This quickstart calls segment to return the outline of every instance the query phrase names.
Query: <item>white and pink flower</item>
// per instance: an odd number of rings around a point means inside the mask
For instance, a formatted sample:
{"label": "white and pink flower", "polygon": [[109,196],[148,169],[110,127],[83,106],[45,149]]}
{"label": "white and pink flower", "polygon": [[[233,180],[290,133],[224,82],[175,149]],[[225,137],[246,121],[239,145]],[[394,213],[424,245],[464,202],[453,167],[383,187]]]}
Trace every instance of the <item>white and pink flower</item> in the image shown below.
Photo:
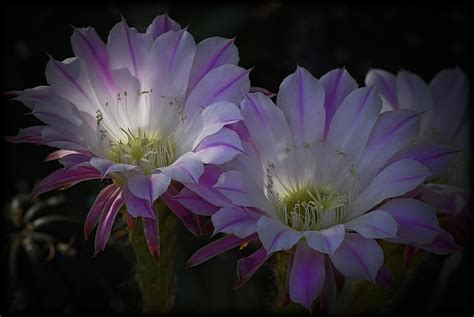
{"label": "white and pink flower", "polygon": [[93,28],[75,28],[71,40],[75,56],[61,62],[50,58],[45,73],[48,85],[17,92],[16,100],[23,102],[44,125],[22,129],[16,137],[9,137],[10,141],[49,145],[60,149],[46,159],[51,160],[58,159],[64,166],[41,181],[34,190],[34,195],[87,180],[109,178],[113,182],[100,192],[86,219],[84,229],[86,238],[97,225],[96,251],[103,250],[111,231],[113,222],[122,206],[126,205],[129,217],[142,217],[148,244],[151,252],[158,257],[159,249],[158,217],[152,205],[160,197],[192,232],[198,232],[196,217],[171,198],[177,191],[175,184],[196,183],[204,171],[204,166],[224,163],[243,151],[238,131],[242,118],[238,105],[250,87],[248,71],[236,65],[239,59],[234,40],[217,37],[208,38],[197,44],[190,33],[164,14],[155,18],[143,34],[129,27],[124,19],[113,27],[105,44]]}
{"label": "white and pink flower", "polygon": [[[469,100],[469,81],[465,73],[459,68],[441,70],[428,84],[416,74],[403,70],[399,71],[396,76],[386,71],[379,69],[371,69],[366,76],[366,85],[375,85],[383,101],[382,112],[391,110],[406,109],[425,112],[420,124],[420,131],[413,141],[414,145],[400,152],[397,156],[403,158],[424,159],[432,173],[413,195],[433,206],[439,215],[445,219],[450,224],[449,229],[453,235],[457,235],[456,231],[465,232],[468,215],[467,205],[470,192],[470,164],[471,158]],[[427,250],[447,253],[458,247],[449,233],[439,237],[431,244],[419,246]]]}
{"label": "white and pink flower", "polygon": [[[382,102],[373,86],[360,88],[345,69],[336,69],[317,79],[303,68],[299,68],[282,82],[275,105],[271,99],[261,93],[247,93],[241,104],[242,112],[252,143],[243,144],[247,155],[240,155],[218,168],[206,169],[198,185],[187,186],[176,198],[195,213],[211,215],[215,233],[221,232],[227,235],[196,252],[189,261],[190,266],[196,265],[224,251],[250,241],[257,240],[263,245],[254,253],[238,262],[239,286],[246,282],[266,260],[275,253],[286,250],[290,252],[288,284],[290,299],[310,309],[314,300],[321,295],[321,304],[328,304],[336,287],[337,271],[350,279],[386,282],[390,273],[384,265],[384,254],[377,240],[416,245],[431,243],[442,232],[433,209],[429,205],[418,200],[398,197],[417,188],[432,173],[426,165],[440,163],[434,158],[427,160],[395,156],[418,135],[422,112],[410,110],[397,110],[380,114]],[[414,154],[420,154],[417,148],[409,148]]]}

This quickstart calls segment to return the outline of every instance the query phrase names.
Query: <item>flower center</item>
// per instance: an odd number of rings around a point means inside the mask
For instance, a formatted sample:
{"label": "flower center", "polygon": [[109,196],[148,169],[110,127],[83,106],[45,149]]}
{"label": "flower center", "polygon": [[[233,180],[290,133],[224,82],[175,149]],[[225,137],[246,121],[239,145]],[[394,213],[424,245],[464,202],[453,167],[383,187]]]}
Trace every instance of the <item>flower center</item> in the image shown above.
{"label": "flower center", "polygon": [[316,230],[319,229],[329,221],[332,223],[337,222],[341,219],[345,211],[347,204],[347,197],[339,193],[327,185],[321,185],[317,186],[305,186],[293,192],[290,192],[280,203],[278,209],[281,220],[293,228],[300,231]]}
{"label": "flower center", "polygon": [[144,132],[138,129],[138,133],[134,133],[130,130],[121,129],[125,135],[124,139],[117,141],[110,141],[108,148],[108,158],[115,162],[139,166],[147,173],[156,168],[170,165],[175,159],[177,148],[173,137],[167,136],[169,137]]}

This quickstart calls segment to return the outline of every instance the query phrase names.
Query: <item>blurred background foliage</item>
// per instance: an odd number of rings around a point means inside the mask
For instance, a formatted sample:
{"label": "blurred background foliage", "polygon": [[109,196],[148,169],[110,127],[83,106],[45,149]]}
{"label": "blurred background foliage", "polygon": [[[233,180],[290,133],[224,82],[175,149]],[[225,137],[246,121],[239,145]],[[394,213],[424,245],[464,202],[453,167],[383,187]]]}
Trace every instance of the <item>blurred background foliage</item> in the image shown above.
{"label": "blurred background foliage", "polygon": [[[335,4],[326,3],[318,4],[271,1],[257,3],[183,2],[149,2],[128,3],[23,3],[17,2],[2,6],[1,92],[47,84],[43,75],[48,53],[60,60],[72,56],[69,38],[72,33],[71,25],[79,27],[94,26],[104,40],[113,25],[124,15],[130,25],[143,32],[155,16],[166,12],[183,26],[188,26],[196,41],[212,36],[237,37],[236,43],[240,52],[240,65],[247,68],[256,66],[251,73],[252,84],[276,92],[281,81],[299,65],[308,68],[317,78],[335,67],[345,67],[361,85],[366,73],[372,66],[395,72],[403,68],[417,73],[428,81],[442,68],[460,66],[472,80],[472,52],[470,48],[472,33],[472,12],[469,6],[450,2],[439,5],[432,3],[428,5],[391,3]],[[57,162],[42,162],[51,149],[24,144],[8,144],[2,141],[2,181],[1,202],[3,207],[1,237],[2,286],[4,293],[1,311],[8,312],[50,310],[69,312],[97,310],[101,311],[132,312],[140,310],[138,288],[134,278],[132,253],[123,234],[124,223],[116,223],[113,237],[104,252],[93,258],[93,240],[83,241],[82,223],[102,184],[97,181],[89,181],[62,192],[45,194],[35,201],[28,201],[25,197],[37,181],[59,167]],[[208,312],[225,311],[257,312],[270,310],[277,296],[270,267],[272,263],[267,264],[241,289],[233,290],[236,274],[236,259],[252,252],[252,244],[242,250],[234,250],[192,269],[185,269],[185,263],[191,254],[209,241],[207,237],[195,238],[179,225],[176,258],[176,311]],[[379,311],[392,312],[456,310],[472,313],[472,257],[470,252],[450,258],[423,254],[415,262],[420,264],[407,273],[393,272],[405,276],[396,291],[387,291],[365,283],[355,284],[356,289],[366,288],[346,301],[348,312]],[[2,96],[2,114],[1,135],[15,135],[19,128],[34,125],[38,121],[19,103]],[[51,214],[67,216],[69,221],[48,221],[42,228],[34,229],[29,222],[17,221],[36,204],[42,204],[36,220]],[[41,232],[52,238],[36,238],[31,241],[31,234]]]}

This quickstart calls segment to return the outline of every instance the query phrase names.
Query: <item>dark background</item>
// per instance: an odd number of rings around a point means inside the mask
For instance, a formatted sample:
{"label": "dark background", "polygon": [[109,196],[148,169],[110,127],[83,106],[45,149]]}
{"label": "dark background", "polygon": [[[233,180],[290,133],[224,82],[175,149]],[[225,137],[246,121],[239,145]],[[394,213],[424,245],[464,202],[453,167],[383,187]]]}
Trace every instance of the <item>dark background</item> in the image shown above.
{"label": "dark background", "polygon": [[[93,26],[105,41],[111,27],[120,20],[120,12],[124,15],[129,25],[143,32],[155,16],[166,12],[182,26],[187,26],[197,42],[211,36],[237,37],[236,43],[240,53],[240,65],[246,68],[256,66],[251,73],[252,84],[276,92],[281,81],[299,65],[305,67],[317,77],[336,67],[345,67],[362,86],[367,70],[373,67],[382,68],[395,72],[403,68],[416,73],[428,81],[443,68],[459,66],[472,80],[472,51],[470,45],[472,34],[472,10],[461,3],[448,2],[443,5],[391,4],[364,3],[351,5],[342,3],[313,5],[276,1],[257,4],[243,3],[222,4],[218,2],[188,3],[175,4],[163,2],[154,5],[151,1],[137,4],[115,3],[102,4],[89,2],[74,5],[63,2],[57,4],[11,3],[1,8],[1,92],[24,89],[46,84],[44,73],[48,53],[59,60],[72,56],[69,38],[72,33],[71,24],[78,27]],[[124,238],[113,239],[103,253],[93,258],[93,241],[84,242],[79,226],[54,226],[49,231],[59,236],[76,235],[77,254],[72,257],[57,255],[48,263],[41,257],[33,262],[23,253],[16,259],[22,278],[13,282],[7,269],[2,270],[3,303],[1,311],[52,310],[71,312],[92,310],[115,311],[139,311],[139,299],[133,277],[130,251]],[[178,311],[269,311],[275,295],[271,274],[266,265],[243,289],[235,291],[231,288],[236,277],[235,262],[241,255],[237,249],[189,271],[183,265],[192,253],[207,242],[207,238],[194,238],[180,226],[176,266],[178,277],[176,284],[176,306]],[[28,144],[8,144],[2,140],[1,202],[2,206],[17,193],[30,191],[35,182],[59,167],[57,163],[44,163],[43,159],[52,149]],[[434,257],[417,282],[407,286],[394,302],[390,311],[430,310],[433,304],[432,291],[444,257]],[[453,274],[435,306],[442,310],[459,310],[472,313],[472,262],[470,256],[464,258],[461,266]],[[77,216],[83,220],[99,189],[98,182],[93,181],[80,184],[62,193],[67,201],[60,212]],[[1,95],[1,135],[15,135],[19,129],[33,125],[37,122],[34,117],[24,115],[29,109]],[[16,230],[3,218],[1,264],[7,268],[9,235]]]}

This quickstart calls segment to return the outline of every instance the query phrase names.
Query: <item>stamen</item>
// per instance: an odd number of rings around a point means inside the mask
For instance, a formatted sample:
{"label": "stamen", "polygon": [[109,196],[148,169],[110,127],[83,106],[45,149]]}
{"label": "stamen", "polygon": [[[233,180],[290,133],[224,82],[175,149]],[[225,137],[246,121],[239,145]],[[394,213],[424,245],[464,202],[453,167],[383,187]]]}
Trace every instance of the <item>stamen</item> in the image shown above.
{"label": "stamen", "polygon": [[117,142],[109,142],[108,155],[110,159],[118,163],[122,163],[134,165],[142,167],[146,172],[156,168],[170,165],[174,161],[176,153],[176,145],[172,137],[164,137],[157,135],[149,134],[144,132],[140,129],[138,129],[138,133],[134,133],[129,129],[120,128],[126,137],[126,138]]}
{"label": "stamen", "polygon": [[[169,102],[173,110],[166,112],[166,122],[152,119],[157,108],[153,106],[153,89],[148,90],[137,90],[138,98],[130,91],[123,90],[117,93],[115,102],[106,103],[97,110],[96,115],[98,148],[106,157],[114,162],[135,165],[148,172],[155,168],[167,166],[174,162],[177,155],[177,149],[176,145],[179,140],[184,125],[182,124],[186,118],[179,96],[161,96],[163,102]],[[137,103],[136,107],[130,108],[132,100]]]}
{"label": "stamen", "polygon": [[297,230],[302,231],[308,231],[321,229],[329,220],[332,223],[337,223],[341,221],[346,212],[348,203],[348,197],[340,194],[327,185],[320,185],[318,186],[306,185],[303,190],[295,192],[290,192],[284,200],[278,199],[273,201],[276,205],[279,212],[280,219],[288,225]]}

